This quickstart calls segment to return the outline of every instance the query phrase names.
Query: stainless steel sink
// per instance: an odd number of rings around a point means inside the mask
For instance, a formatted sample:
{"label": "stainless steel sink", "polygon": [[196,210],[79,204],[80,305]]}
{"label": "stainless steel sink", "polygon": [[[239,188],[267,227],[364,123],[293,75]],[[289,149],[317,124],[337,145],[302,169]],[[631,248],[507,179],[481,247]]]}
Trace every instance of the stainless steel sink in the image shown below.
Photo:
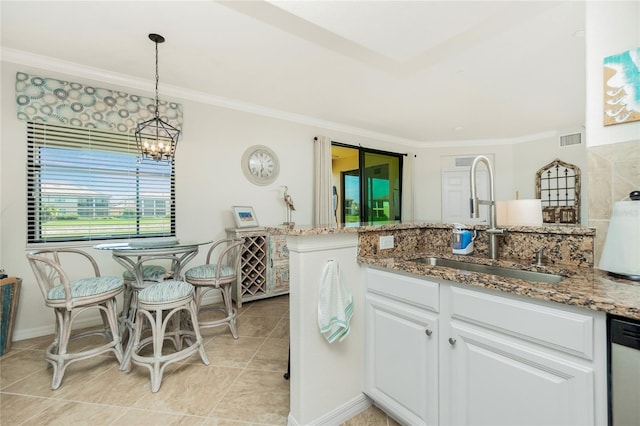
{"label": "stainless steel sink", "polygon": [[565,277],[560,275],[549,273],[523,270],[511,268],[473,263],[449,259],[434,257],[426,257],[422,258],[414,259],[415,262],[425,263],[431,265],[452,268],[461,270],[481,273],[526,280],[535,282],[556,283],[562,281]]}

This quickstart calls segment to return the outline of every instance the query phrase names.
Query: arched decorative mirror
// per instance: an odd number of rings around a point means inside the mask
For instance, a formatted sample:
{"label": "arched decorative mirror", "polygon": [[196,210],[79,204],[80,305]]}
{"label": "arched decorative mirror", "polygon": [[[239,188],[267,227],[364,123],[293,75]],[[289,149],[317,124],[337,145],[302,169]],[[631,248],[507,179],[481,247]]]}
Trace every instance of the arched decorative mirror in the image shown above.
{"label": "arched decorative mirror", "polygon": [[557,159],[552,162],[539,169],[536,175],[536,190],[537,198],[541,199],[543,210],[543,223],[580,224],[580,190],[581,186],[580,179],[581,172],[578,166]]}

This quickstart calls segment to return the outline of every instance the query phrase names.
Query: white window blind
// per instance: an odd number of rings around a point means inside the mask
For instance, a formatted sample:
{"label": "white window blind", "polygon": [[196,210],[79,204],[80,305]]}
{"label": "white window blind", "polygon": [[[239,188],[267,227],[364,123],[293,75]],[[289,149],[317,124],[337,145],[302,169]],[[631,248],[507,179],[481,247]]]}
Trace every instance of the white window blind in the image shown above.
{"label": "white window blind", "polygon": [[28,157],[27,162],[27,221],[28,243],[95,240],[168,236],[175,236],[175,189],[174,162],[140,161],[135,139],[131,134],[35,122],[27,122]]}

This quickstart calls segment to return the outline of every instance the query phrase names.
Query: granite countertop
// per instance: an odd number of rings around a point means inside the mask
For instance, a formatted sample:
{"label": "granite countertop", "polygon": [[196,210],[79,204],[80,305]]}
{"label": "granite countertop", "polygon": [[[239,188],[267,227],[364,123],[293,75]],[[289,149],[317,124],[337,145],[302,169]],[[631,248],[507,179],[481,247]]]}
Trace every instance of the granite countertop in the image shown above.
{"label": "granite countertop", "polygon": [[[640,319],[640,282],[636,282],[612,277],[603,271],[593,268],[558,265],[538,267],[532,264],[517,263],[523,261],[495,260],[479,257],[454,255],[450,253],[415,253],[391,257],[379,256],[359,256],[358,261],[364,264],[452,282],[501,291],[506,293],[590,309],[636,319]],[[460,270],[411,261],[413,259],[430,256],[461,260],[469,262],[558,274],[568,277],[559,283],[553,284],[528,281]]]}
{"label": "granite countertop", "polygon": [[[600,311],[635,319],[640,319],[640,282],[616,278],[601,270],[585,266],[574,266],[562,264],[550,264],[540,267],[519,259],[508,259],[492,260],[486,257],[453,255],[450,251],[444,252],[432,251],[422,252],[413,250],[394,252],[390,254],[376,254],[376,250],[365,250],[360,246],[358,262],[364,264],[442,280],[495,290],[540,300],[549,301]],[[431,222],[378,222],[374,223],[356,223],[344,225],[306,226],[297,225],[292,228],[284,226],[265,227],[269,232],[292,236],[309,236],[348,233],[361,233],[361,235],[372,235],[375,241],[379,233],[415,229],[445,230],[453,228],[454,224]],[[471,272],[411,261],[413,259],[432,256],[524,270],[553,273],[567,277],[559,283],[552,284]],[[583,236],[592,237],[596,234],[594,228],[549,225],[535,227],[517,226],[502,227],[509,231],[527,235],[554,235],[564,241],[571,236]],[[469,229],[486,230],[486,225],[470,225]],[[576,247],[569,247],[569,251],[574,251]]]}
{"label": "granite countertop", "polygon": [[[430,222],[406,222],[390,221],[388,222],[382,222],[354,223],[326,225],[295,225],[292,228],[284,225],[270,226],[265,226],[264,229],[271,233],[297,236],[306,236],[345,233],[378,232],[412,229],[452,229],[455,225],[450,223]],[[545,225],[543,226],[506,226],[500,227],[506,230],[527,233],[562,234],[569,235],[595,235],[595,229],[586,227],[559,225]],[[466,229],[472,229],[483,230],[488,228],[488,225],[477,224],[466,226]]]}

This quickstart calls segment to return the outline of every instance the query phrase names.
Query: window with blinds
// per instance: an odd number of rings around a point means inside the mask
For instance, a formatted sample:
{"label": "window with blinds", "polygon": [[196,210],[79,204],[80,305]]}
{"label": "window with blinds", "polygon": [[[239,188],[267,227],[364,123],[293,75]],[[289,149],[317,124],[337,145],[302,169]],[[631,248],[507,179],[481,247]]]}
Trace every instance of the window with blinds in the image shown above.
{"label": "window with blinds", "polygon": [[27,158],[27,185],[28,243],[59,242],[167,236],[175,236],[175,186],[174,163],[140,160],[134,135],[101,130],[42,123],[27,122],[28,153]]}

